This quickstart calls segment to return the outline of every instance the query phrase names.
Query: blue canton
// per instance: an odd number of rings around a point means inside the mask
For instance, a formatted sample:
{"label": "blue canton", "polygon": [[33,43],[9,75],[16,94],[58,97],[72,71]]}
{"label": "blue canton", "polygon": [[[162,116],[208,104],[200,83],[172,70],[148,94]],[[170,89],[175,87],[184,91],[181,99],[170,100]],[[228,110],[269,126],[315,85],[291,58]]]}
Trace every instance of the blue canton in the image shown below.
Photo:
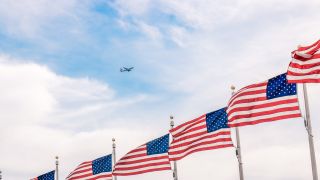
{"label": "blue canton", "polygon": [[209,113],[206,114],[206,121],[207,131],[208,133],[224,128],[229,128],[227,124],[228,120],[226,110],[226,108],[223,108],[216,111]]}
{"label": "blue canton", "polygon": [[161,137],[151,141],[146,144],[147,150],[147,155],[159,154],[166,153],[168,152],[169,146],[169,134],[168,134]]}
{"label": "blue canton", "polygon": [[267,99],[271,99],[285,96],[296,95],[297,93],[297,88],[295,83],[288,83],[287,81],[286,74],[282,74],[268,80],[267,89]]}
{"label": "blue canton", "polygon": [[93,175],[94,175],[105,172],[111,172],[112,170],[112,155],[110,154],[111,155],[104,156],[99,158],[92,161],[92,167]]}
{"label": "blue canton", "polygon": [[38,180],[55,180],[54,175],[55,177],[55,171],[50,171],[52,172],[49,172],[38,177]]}

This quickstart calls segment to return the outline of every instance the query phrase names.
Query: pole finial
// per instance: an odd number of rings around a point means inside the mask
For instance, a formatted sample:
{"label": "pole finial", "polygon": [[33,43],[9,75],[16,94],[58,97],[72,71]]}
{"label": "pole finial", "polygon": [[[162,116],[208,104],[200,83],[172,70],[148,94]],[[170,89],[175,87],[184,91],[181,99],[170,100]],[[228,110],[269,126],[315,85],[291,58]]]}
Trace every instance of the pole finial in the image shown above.
{"label": "pole finial", "polygon": [[114,150],[116,148],[115,139],[115,138],[112,138],[112,143],[113,141],[112,146]]}
{"label": "pole finial", "polygon": [[60,164],[59,163],[59,160],[58,162],[59,158],[58,156],[55,156],[56,161],[56,165]]}
{"label": "pole finial", "polygon": [[171,115],[170,114],[170,118],[171,122],[170,120],[170,125],[173,129],[174,126],[174,123],[173,118],[175,118]]}
{"label": "pole finial", "polygon": [[235,86],[233,85],[231,85],[231,90],[234,91],[235,90]]}

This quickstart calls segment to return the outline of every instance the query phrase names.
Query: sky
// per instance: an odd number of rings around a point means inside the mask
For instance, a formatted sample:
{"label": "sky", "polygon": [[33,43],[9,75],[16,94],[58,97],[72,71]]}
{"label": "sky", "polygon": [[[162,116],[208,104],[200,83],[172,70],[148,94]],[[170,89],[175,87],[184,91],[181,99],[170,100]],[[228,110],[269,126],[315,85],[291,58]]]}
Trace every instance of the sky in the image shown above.
{"label": "sky", "polygon": [[[206,113],[225,107],[231,94],[230,86],[235,85],[237,89],[250,84],[266,80],[272,77],[285,72],[290,61],[290,52],[300,44],[306,45],[318,40],[320,28],[320,1],[316,0],[303,1],[295,0],[266,0],[262,1],[246,0],[130,0],[55,0],[0,0],[0,168],[4,180],[15,180],[30,179],[55,168],[55,155],[60,157],[60,179],[64,179],[82,161],[92,160],[112,152],[112,137],[116,139],[118,159],[132,149],[169,132],[170,115],[172,114],[177,125]],[[312,177],[307,135],[302,118],[293,119],[240,128],[240,135],[244,168],[244,176],[246,180],[306,180]],[[239,178],[236,155],[233,148],[216,150],[192,154],[178,162],[178,175],[181,180],[210,179],[234,180]],[[320,84],[309,84],[308,88],[317,162],[320,163],[320,125],[317,111],[320,107]],[[173,178],[171,170],[126,177],[118,177],[119,180],[160,180]],[[131,73],[120,73],[119,69],[124,66],[128,67],[135,66]],[[301,109],[303,113],[303,98],[299,87]]]}

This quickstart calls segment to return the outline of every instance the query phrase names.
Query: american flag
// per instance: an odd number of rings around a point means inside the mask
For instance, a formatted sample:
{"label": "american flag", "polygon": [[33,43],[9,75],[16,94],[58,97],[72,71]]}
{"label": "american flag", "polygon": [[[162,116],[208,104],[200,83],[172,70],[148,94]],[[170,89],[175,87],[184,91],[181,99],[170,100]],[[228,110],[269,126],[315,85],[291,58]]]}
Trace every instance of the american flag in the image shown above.
{"label": "american flag", "polygon": [[301,117],[298,101],[297,92],[297,88],[296,84],[292,83],[288,83],[286,78],[286,74],[282,74],[263,82],[247,86],[241,89],[233,95],[229,101],[227,109],[228,119],[228,125],[232,127],[248,125],[252,125],[265,122],[280,120],[285,119]]}
{"label": "american flag", "polygon": [[112,154],[105,156],[99,158],[92,161],[87,161],[80,164],[75,170],[70,173],[66,179],[69,180],[96,180],[100,179],[103,180],[112,180]]}
{"label": "american flag", "polygon": [[55,180],[55,171],[53,171],[55,170],[51,171],[47,173],[44,174],[30,180]]}
{"label": "american flag", "polygon": [[292,60],[289,65],[287,73],[289,73],[287,77],[289,82],[292,83],[320,83],[320,40],[309,46],[301,47],[301,46],[296,50],[292,52]]}
{"label": "american flag", "polygon": [[173,136],[173,140],[170,146],[169,153],[169,157],[171,161],[179,160],[190,154],[195,152],[215,149],[229,147],[234,147],[231,139],[230,130],[227,124],[228,120],[227,121],[226,107],[218,110],[201,116],[197,118],[184,123],[170,130],[170,132]]}
{"label": "american flag", "polygon": [[128,153],[123,157],[115,164],[115,168],[113,174],[113,175],[118,176],[126,176],[140,174],[149,172],[167,170],[171,170],[171,167],[168,155],[169,141],[169,134],[163,136],[138,147]]}

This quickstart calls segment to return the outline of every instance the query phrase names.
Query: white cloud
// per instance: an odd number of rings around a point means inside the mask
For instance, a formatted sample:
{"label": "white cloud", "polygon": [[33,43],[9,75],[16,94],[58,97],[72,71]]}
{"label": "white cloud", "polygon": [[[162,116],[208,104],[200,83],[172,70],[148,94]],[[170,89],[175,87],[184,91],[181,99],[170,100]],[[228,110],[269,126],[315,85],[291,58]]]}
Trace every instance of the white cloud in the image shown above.
{"label": "white cloud", "polygon": [[9,34],[16,36],[22,36],[26,37],[33,38],[37,36],[43,32],[47,27],[51,23],[56,20],[60,18],[67,18],[76,19],[73,13],[75,9],[80,7],[76,0],[64,1],[63,0],[53,2],[48,0],[35,0],[17,1],[3,0],[0,5],[0,22]]}
{"label": "white cloud", "polygon": [[[118,97],[117,92],[104,83],[88,78],[71,78],[56,74],[46,67],[31,63],[20,63],[7,57],[0,57],[0,117],[1,121],[0,132],[0,143],[4,148],[0,149],[0,167],[4,174],[5,179],[22,179],[29,178],[54,167],[54,156],[58,153],[61,157],[61,172],[63,177],[82,161],[93,159],[111,151],[111,138],[116,136],[119,149],[118,158],[131,149],[167,131],[168,116],[171,112],[175,115],[177,124],[225,105],[230,95],[229,86],[233,84],[239,87],[263,80],[285,71],[290,57],[289,52],[299,43],[306,44],[318,38],[319,24],[318,1],[311,1],[307,3],[300,1],[222,1],[168,1],[164,0],[155,2],[143,0],[140,1],[116,1],[115,4],[123,18],[118,21],[127,31],[141,29],[147,37],[159,43],[152,44],[143,38],[133,42],[117,42],[138,55],[139,63],[146,69],[141,78],[156,88],[160,87],[167,93],[164,98],[141,94],[128,99]],[[250,180],[263,179],[310,179],[311,175],[307,138],[302,119],[298,119],[241,128],[241,135],[245,177]],[[25,9],[10,1],[6,1],[0,8],[0,20],[10,33],[34,36],[39,30],[56,17],[66,17],[74,18],[75,1],[58,3],[60,8],[51,7],[47,1],[26,1],[28,7],[34,4],[33,8]],[[237,165],[233,149],[197,153],[178,163],[180,178],[185,180],[198,179],[234,179],[238,178]],[[319,85],[310,85],[309,89],[316,148],[316,153],[320,150],[318,138],[319,116],[316,112],[319,107]],[[178,23],[165,22],[164,25],[148,18],[156,9],[166,15],[171,14],[177,18]],[[171,179],[171,172],[162,172],[122,178],[120,179]],[[163,40],[168,36],[178,47],[167,46]],[[308,11],[303,13],[300,7]],[[317,154],[318,164],[320,160]]]}
{"label": "white cloud", "polygon": [[[109,123],[117,124],[117,119],[121,119],[121,115],[116,111],[129,112],[127,108],[138,104],[146,99],[146,95],[140,95],[127,99],[116,98],[115,92],[106,84],[86,78],[72,78],[56,74],[46,67],[33,63],[21,63],[21,60],[14,59],[7,56],[0,56],[0,78],[1,82],[0,89],[0,117],[1,121],[0,130],[0,142],[3,146],[0,150],[0,165],[4,179],[23,179],[38,175],[43,172],[53,169],[54,155],[60,155],[62,159],[62,165],[61,172],[63,177],[78,163],[83,160],[93,159],[111,152],[109,147],[112,136],[124,141],[129,134],[133,137],[138,136],[144,136],[142,132],[138,132],[135,125],[129,129],[107,125]],[[137,142],[134,138],[131,143],[127,143],[123,146],[132,145]],[[126,122],[127,126],[135,122]],[[125,149],[119,153],[124,154]]]}

